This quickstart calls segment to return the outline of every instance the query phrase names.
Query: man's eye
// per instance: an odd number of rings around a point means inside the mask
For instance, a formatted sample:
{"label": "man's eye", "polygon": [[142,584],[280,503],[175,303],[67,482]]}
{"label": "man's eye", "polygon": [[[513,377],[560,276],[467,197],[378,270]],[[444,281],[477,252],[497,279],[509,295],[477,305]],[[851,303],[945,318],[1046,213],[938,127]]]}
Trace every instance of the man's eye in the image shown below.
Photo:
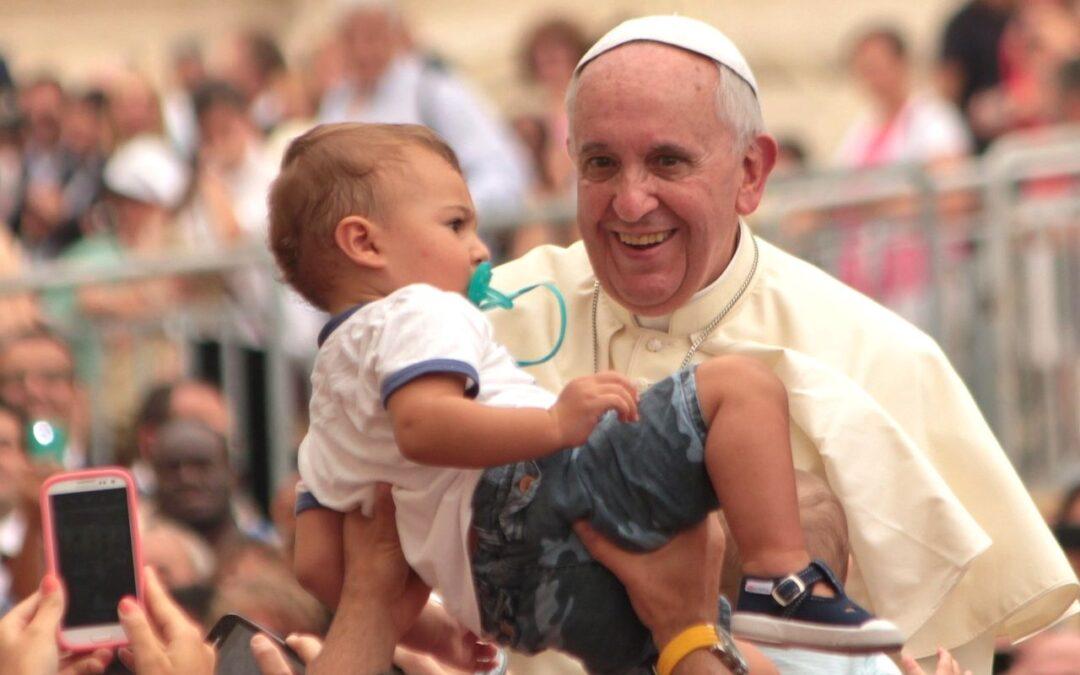
{"label": "man's eye", "polygon": [[653,160],[654,165],[662,169],[673,169],[681,167],[687,163],[686,157],[677,155],[666,154],[662,155],[657,155]]}
{"label": "man's eye", "polygon": [[606,156],[593,156],[585,159],[582,163],[580,174],[585,180],[596,181],[605,180],[615,174],[618,170],[618,164],[612,157]]}

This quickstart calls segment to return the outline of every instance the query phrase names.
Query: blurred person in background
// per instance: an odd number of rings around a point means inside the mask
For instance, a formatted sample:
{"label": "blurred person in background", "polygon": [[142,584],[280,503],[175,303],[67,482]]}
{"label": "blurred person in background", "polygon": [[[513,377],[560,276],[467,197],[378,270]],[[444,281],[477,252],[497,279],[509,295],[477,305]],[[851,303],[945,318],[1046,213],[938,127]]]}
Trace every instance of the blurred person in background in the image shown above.
{"label": "blurred person in background", "polygon": [[[948,103],[929,93],[916,91],[907,45],[899,33],[892,28],[882,27],[863,32],[856,39],[850,57],[853,74],[870,101],[872,107],[855,121],[846,133],[835,155],[836,164],[849,169],[865,169],[903,163],[943,166],[968,154],[972,148],[970,136],[959,113]],[[851,286],[877,299],[918,325],[925,325],[928,311],[926,306],[929,256],[922,232],[893,225],[898,220],[909,223],[904,204],[883,204],[844,226],[838,269],[840,278]]]}
{"label": "blurred person in background", "polygon": [[969,116],[975,133],[988,138],[996,138],[1013,131],[1041,127],[1054,123],[1055,83],[1061,65],[1080,54],[1080,16],[1069,0],[1029,0],[1018,4],[1005,29],[1000,44],[1001,81],[998,85],[975,96],[969,103]]}
{"label": "blurred person in background", "polygon": [[944,30],[939,53],[938,81],[941,94],[963,113],[974,135],[975,147],[980,152],[986,149],[993,137],[990,130],[980,130],[972,123],[969,105],[974,97],[997,86],[1001,81],[1000,42],[1017,0],[970,0],[949,19]]}
{"label": "blurred person in background", "polygon": [[[31,491],[35,483],[26,484],[30,467],[25,448],[27,419],[21,411],[5,403],[0,402],[0,617],[18,600],[27,587],[17,588],[18,562],[14,562],[24,552],[24,542],[27,532],[26,511],[37,508],[37,495]],[[31,581],[30,587],[37,582]]]}
{"label": "blurred person in background", "polygon": [[316,113],[321,103],[330,92],[341,85],[347,77],[346,54],[345,46],[338,32],[334,32],[317,41],[312,50],[302,64],[301,72],[307,92]]}
{"label": "blurred person in background", "polygon": [[144,395],[134,417],[127,457],[123,458],[130,466],[141,495],[153,497],[156,491],[152,466],[151,453],[158,432],[169,422],[175,419],[186,419],[199,421],[223,437],[232,438],[232,427],[231,414],[227,403],[219,390],[210,383],[195,379],[179,379],[155,385]]}
{"label": "blurred person in background", "polygon": [[53,428],[49,438],[36,438],[40,446],[33,450],[43,457],[61,463],[68,468],[80,468],[86,464],[88,421],[84,397],[76,377],[74,356],[69,343],[58,334],[38,323],[31,328],[10,337],[0,344],[0,401],[24,412],[30,422],[45,421]]}
{"label": "blurred person in background", "polygon": [[[194,93],[200,132],[197,172],[194,192],[180,219],[186,246],[190,251],[216,253],[265,245],[267,222],[267,193],[277,171],[277,158],[270,154],[249,115],[247,103],[241,91],[224,81],[208,80]],[[222,286],[238,309],[244,362],[247,426],[243,433],[252,453],[252,484],[260,500],[270,501],[264,468],[269,445],[266,429],[267,362],[264,349],[275,301],[280,303],[285,316],[282,339],[285,350],[298,370],[304,370],[314,351],[315,337],[325,318],[323,314],[299,298],[297,294],[272,280],[262,269],[227,274]],[[220,381],[218,344],[208,340],[198,345],[196,374],[210,381]]]}
{"label": "blurred person in background", "polygon": [[[521,50],[520,61],[523,79],[537,90],[538,100],[535,113],[520,115],[513,120],[513,125],[532,162],[533,179],[530,194],[531,201],[542,210],[545,205],[561,204],[569,213],[572,209],[574,168],[566,151],[568,124],[565,108],[565,92],[577,62],[588,48],[588,41],[582,30],[568,19],[554,18],[542,22],[533,27],[526,36]],[[511,233],[511,239],[505,245],[507,259],[515,259],[534,247],[551,243],[567,246],[579,237],[572,218],[568,220],[547,223],[547,219],[521,225]]]}
{"label": "blurred person in background", "polygon": [[287,116],[286,103],[280,90],[281,84],[288,74],[285,58],[275,39],[264,31],[250,29],[238,33],[230,39],[223,74],[224,79],[239,91],[246,101],[248,116],[262,135],[267,135]]}
{"label": "blurred person in background", "polygon": [[525,39],[520,58],[521,66],[526,81],[539,88],[542,101],[542,116],[545,133],[543,151],[544,175],[547,183],[543,187],[552,192],[564,193],[572,190],[575,171],[566,150],[568,122],[565,106],[566,91],[577,63],[584,54],[590,43],[583,30],[566,18],[552,18],[533,27]]}
{"label": "blurred person in background", "polygon": [[[96,195],[99,183],[100,162],[92,160],[90,165],[83,166],[82,157],[64,144],[64,124],[69,105],[68,96],[57,80],[46,76],[32,81],[23,87],[19,96],[19,103],[24,120],[22,150],[23,164],[17,211],[13,219],[15,230],[26,252],[35,259],[46,259],[55,257],[80,238],[79,219]],[[97,148],[82,148],[96,157]]]}
{"label": "blurred person in background", "polygon": [[63,189],[62,200],[66,215],[76,221],[81,233],[86,228],[82,220],[101,193],[103,172],[106,159],[106,152],[111,146],[107,131],[107,104],[104,93],[99,90],[89,90],[71,95],[63,118],[62,127],[62,144],[71,157],[73,167],[71,175]]}
{"label": "blurred person in background", "polygon": [[0,224],[5,232],[13,232],[15,225],[14,216],[16,212],[21,185],[22,163],[22,154],[20,134],[23,120],[18,104],[15,86],[7,69],[6,63],[0,55]]}
{"label": "blurred person in background", "polygon": [[442,136],[457,153],[482,224],[516,219],[521,214],[530,179],[527,159],[510,131],[484,101],[442,63],[416,49],[409,38],[399,7],[393,0],[354,0],[348,3],[340,19],[340,35],[345,51],[346,77],[324,95],[320,107],[319,122],[346,122],[415,123],[430,127]]}
{"label": "blurred person in background", "polygon": [[29,454],[26,447],[30,432],[30,420],[22,410],[0,400],[0,616],[11,605],[34,591],[44,571],[44,557],[39,501],[40,488],[45,479],[63,468],[49,457]]}
{"label": "blurred person in background", "polygon": [[190,528],[202,537],[214,550],[220,569],[228,568],[234,556],[240,555],[249,543],[272,541],[272,532],[267,524],[261,523],[258,528],[242,529],[234,513],[234,495],[236,479],[229,461],[229,447],[225,438],[200,422],[186,419],[178,419],[167,423],[157,434],[152,445],[151,458],[157,489],[154,513],[168,517]]}
{"label": "blurred person in background", "polygon": [[295,578],[281,560],[266,559],[261,565],[247,569],[244,574],[234,574],[219,583],[205,618],[205,625],[211,626],[224,615],[230,613],[240,614],[278,635],[297,633],[323,636],[329,623],[329,614],[319,601],[302,589]]}
{"label": "blurred person in background", "polygon": [[[132,425],[127,451],[119,462],[129,464],[141,496],[153,498],[157,487],[153,468],[152,451],[159,431],[174,420],[189,420],[199,422],[226,439],[235,439],[232,410],[222,391],[214,383],[192,378],[182,378],[155,385],[146,393],[138,407]],[[233,514],[241,530],[256,533],[260,539],[273,539],[269,526],[256,503],[243,491],[234,491],[232,497]],[[236,449],[234,443],[230,442],[228,447]]]}
{"label": "blurred person in background", "polygon": [[[105,416],[97,423],[116,424],[127,419],[136,402],[137,383],[145,378],[166,379],[179,373],[180,355],[164,333],[159,321],[184,294],[179,279],[162,275],[121,282],[85,284],[78,287],[50,290],[42,294],[42,305],[47,317],[70,333],[81,379],[96,386],[95,411]],[[104,169],[105,197],[94,212],[94,230],[60,256],[64,263],[78,269],[106,271],[129,262],[147,264],[163,258],[177,246],[173,213],[188,186],[188,169],[162,137],[143,134],[124,143],[112,154]]]}
{"label": "blurred person in background", "polygon": [[[17,102],[16,91],[5,61],[0,56],[0,278],[17,277],[25,267],[23,250],[15,235],[22,184],[23,165],[21,136],[22,118]],[[25,294],[7,294],[0,296],[0,338],[27,328],[40,318],[36,301],[32,296]]]}
{"label": "blurred person in background", "polygon": [[160,138],[164,135],[164,125],[158,95],[154,87],[144,75],[133,70],[123,70],[109,77],[105,86],[108,99],[108,108],[117,146],[139,136],[148,135]]}
{"label": "blurred person in background", "polygon": [[[4,61],[0,57],[0,278],[18,277],[25,267],[25,256],[22,247],[15,234],[15,229],[22,182],[22,146],[20,137],[22,122],[21,114],[17,106],[14,83],[10,81]],[[27,328],[40,319],[36,298],[28,294],[8,294],[0,296],[0,338]]]}
{"label": "blurred person in background", "polygon": [[206,69],[201,48],[193,38],[175,44],[171,54],[171,86],[164,94],[162,102],[162,113],[167,136],[174,147],[181,156],[187,159],[194,157],[198,144],[198,127],[192,95],[207,77]]}
{"label": "blurred person in background", "polygon": [[154,568],[165,587],[171,591],[192,586],[210,584],[216,570],[216,562],[212,549],[200,536],[181,524],[164,517],[149,518],[141,529],[141,549],[143,563]]}
{"label": "blurred person in background", "polygon": [[189,218],[184,219],[189,248],[225,247],[246,244],[261,238],[265,230],[267,216],[266,195],[277,168],[263,152],[261,135],[248,114],[247,102],[242,92],[229,83],[219,80],[206,80],[193,93],[200,143],[198,150],[194,199]]}
{"label": "blurred person in background", "polygon": [[859,85],[870,100],[871,106],[847,131],[836,153],[836,162],[844,167],[866,168],[900,162],[927,163],[964,156],[971,151],[971,141],[962,119],[951,105],[927,92],[917,92],[914,86],[912,69],[906,42],[895,29],[883,27],[866,31],[856,38],[850,57],[852,71]]}

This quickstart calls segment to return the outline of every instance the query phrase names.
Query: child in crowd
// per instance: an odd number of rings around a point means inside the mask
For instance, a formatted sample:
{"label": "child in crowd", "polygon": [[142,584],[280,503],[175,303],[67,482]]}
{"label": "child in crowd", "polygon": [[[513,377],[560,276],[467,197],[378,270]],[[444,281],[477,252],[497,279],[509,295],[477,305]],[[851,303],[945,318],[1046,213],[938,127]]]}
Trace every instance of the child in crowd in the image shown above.
{"label": "child in crowd", "polygon": [[617,579],[590,557],[570,527],[581,518],[628,549],[652,549],[722,506],[742,554],[743,578],[734,627],[744,638],[844,651],[897,649],[902,639],[895,627],[853,604],[826,565],[808,558],[798,515],[789,437],[786,392],[778,379],[757,361],[733,356],[715,358],[657,383],[639,398],[628,380],[612,372],[574,379],[557,397],[538,386],[493,338],[489,322],[463,295],[475,268],[490,256],[477,234],[475,211],[453,151],[433,133],[419,126],[342,124],[319,126],[291,143],[270,196],[271,246],[287,282],[317,306],[335,315],[322,331],[314,370],[309,430],[300,450],[300,472],[306,488],[320,505],[340,512],[370,505],[376,481],[392,483],[403,554],[424,583],[439,589],[449,611],[470,629],[526,652],[556,647],[580,657],[591,671],[624,671],[649,666],[658,654]]}

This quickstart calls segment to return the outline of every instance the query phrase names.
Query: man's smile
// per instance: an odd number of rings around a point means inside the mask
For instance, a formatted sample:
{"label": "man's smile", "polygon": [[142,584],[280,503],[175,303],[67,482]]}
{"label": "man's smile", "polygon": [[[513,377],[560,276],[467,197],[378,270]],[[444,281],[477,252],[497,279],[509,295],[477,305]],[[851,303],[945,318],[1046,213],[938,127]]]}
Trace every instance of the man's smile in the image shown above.
{"label": "man's smile", "polygon": [[647,250],[657,247],[671,238],[675,234],[676,230],[672,229],[667,231],[644,233],[614,232],[613,234],[618,240],[622,244],[631,249],[640,251]]}

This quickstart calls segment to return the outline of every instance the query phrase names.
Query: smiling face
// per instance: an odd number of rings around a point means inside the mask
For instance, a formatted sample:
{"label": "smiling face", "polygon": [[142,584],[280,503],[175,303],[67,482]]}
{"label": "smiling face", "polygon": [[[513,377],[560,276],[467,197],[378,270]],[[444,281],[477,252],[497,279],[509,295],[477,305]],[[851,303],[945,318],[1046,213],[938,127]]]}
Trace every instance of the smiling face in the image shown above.
{"label": "smiling face", "polygon": [[578,169],[578,221],[594,272],[606,292],[622,305],[637,314],[655,316],[670,313],[719,276],[729,262],[737,240],[738,216],[755,210],[772,161],[760,167],[761,135],[745,149],[737,147],[731,127],[720,119],[715,98],[720,76],[715,62],[673,47],[642,41],[619,47],[597,58],[582,71],[572,106],[570,151]]}
{"label": "smiling face", "polygon": [[389,292],[413,283],[425,283],[447,291],[464,293],[477,264],[490,258],[490,253],[478,235],[474,206],[463,177],[445,159],[426,149],[411,147],[403,150],[403,165],[389,167],[379,179],[379,216],[373,218],[379,228],[375,244],[386,264],[386,276],[391,286],[384,291]]}

